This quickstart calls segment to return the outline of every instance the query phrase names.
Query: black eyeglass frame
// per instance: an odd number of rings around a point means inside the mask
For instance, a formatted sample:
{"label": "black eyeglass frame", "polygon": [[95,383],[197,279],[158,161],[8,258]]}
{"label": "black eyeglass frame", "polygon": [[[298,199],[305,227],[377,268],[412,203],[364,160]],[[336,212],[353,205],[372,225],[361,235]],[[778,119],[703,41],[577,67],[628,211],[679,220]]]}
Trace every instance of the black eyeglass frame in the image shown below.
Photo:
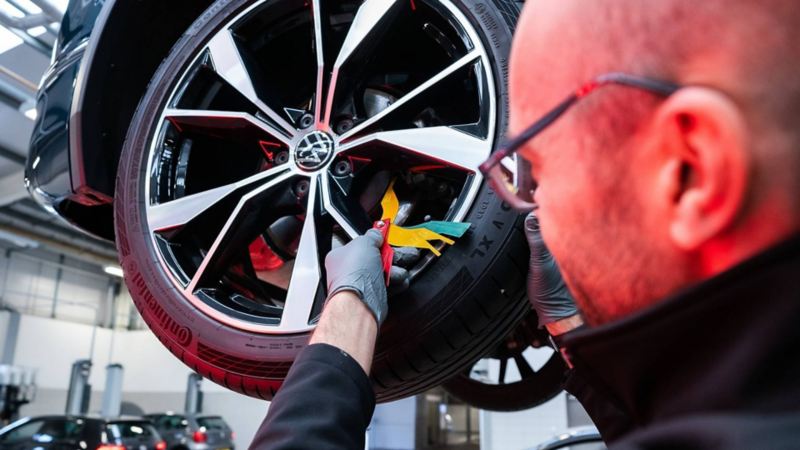
{"label": "black eyeglass frame", "polygon": [[515,137],[507,141],[485,161],[479,167],[480,171],[488,181],[493,190],[507,203],[513,208],[521,212],[530,212],[537,208],[535,203],[528,202],[503,187],[504,182],[500,167],[501,160],[514,154],[529,141],[548,127],[580,100],[601,87],[611,85],[619,85],[632,87],[644,90],[666,97],[671,95],[683,86],[670,82],[617,72],[600,75],[571,93],[568,97]]}

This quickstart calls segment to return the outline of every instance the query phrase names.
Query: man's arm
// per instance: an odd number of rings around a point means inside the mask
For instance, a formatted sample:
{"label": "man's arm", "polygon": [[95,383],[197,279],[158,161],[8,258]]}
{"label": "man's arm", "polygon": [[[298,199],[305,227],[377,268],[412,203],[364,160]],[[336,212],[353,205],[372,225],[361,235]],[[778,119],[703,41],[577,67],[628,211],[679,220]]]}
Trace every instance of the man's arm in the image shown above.
{"label": "man's arm", "polygon": [[331,252],[326,259],[329,297],[308,346],[300,352],[280,389],[271,403],[268,413],[251,446],[254,449],[295,449],[299,448],[350,449],[364,448],[365,432],[374,411],[375,399],[368,375],[370,369],[378,329],[387,312],[387,298],[379,249],[382,242],[381,234],[372,231]]}
{"label": "man's arm", "polygon": [[323,316],[310,340],[310,344],[327,344],[338,348],[346,352],[360,365],[367,376],[370,371],[378,328],[374,316],[370,311],[355,294],[349,291],[344,291],[333,296],[323,312]]}
{"label": "man's arm", "polygon": [[266,418],[254,439],[251,449],[296,449],[300,448],[355,449],[364,448],[365,431],[371,419],[375,404],[374,395],[368,376],[378,326],[373,315],[355,294],[346,290],[334,296],[328,301],[309,345],[298,356],[279,391],[273,399]]}

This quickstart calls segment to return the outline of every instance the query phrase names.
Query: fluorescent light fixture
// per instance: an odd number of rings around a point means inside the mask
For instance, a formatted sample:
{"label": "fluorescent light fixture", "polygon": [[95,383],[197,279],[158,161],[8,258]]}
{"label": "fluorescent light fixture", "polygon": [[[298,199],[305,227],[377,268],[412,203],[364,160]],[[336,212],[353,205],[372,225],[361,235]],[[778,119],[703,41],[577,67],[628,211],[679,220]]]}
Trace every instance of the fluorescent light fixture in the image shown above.
{"label": "fluorescent light fixture", "polygon": [[37,110],[35,106],[25,110],[23,113],[26,117],[32,120],[36,120],[38,116]]}
{"label": "fluorescent light fixture", "polygon": [[110,275],[121,278],[123,277],[123,272],[121,268],[117,266],[108,265],[103,267],[104,272]]}
{"label": "fluorescent light fixture", "polygon": [[15,35],[10,31],[3,27],[0,27],[0,53],[3,53],[23,43],[23,40],[19,37]]}
{"label": "fluorescent light fixture", "polygon": [[43,26],[38,26],[28,30],[29,34],[30,34],[34,36],[39,36],[47,32],[47,29]]}

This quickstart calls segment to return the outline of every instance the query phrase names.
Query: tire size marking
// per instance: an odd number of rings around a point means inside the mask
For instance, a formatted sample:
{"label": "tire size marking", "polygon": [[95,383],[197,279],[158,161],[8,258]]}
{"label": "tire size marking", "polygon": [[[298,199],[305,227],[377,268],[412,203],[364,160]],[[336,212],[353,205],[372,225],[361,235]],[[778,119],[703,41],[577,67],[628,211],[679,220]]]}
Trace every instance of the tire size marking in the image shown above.
{"label": "tire size marking", "polygon": [[[494,242],[493,240],[489,240],[487,236],[483,235],[480,242],[478,245],[479,248],[474,249],[470,255],[470,259],[478,256],[482,257],[486,255],[486,252],[490,251],[491,247]],[[480,247],[484,247],[484,250],[481,250]]]}

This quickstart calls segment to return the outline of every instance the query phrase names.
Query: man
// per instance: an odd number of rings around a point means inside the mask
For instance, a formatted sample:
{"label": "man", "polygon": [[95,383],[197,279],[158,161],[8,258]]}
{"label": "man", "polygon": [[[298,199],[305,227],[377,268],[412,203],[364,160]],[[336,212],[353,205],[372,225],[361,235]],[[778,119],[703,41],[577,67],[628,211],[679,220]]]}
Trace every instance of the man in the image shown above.
{"label": "man", "polygon": [[[532,249],[531,300],[572,367],[565,386],[586,406],[611,448],[645,448],[776,449],[800,447],[800,143],[800,129],[795,123],[800,112],[800,7],[795,0],[612,0],[540,0],[527,3],[518,26],[510,67],[511,134],[524,136],[514,144],[530,163],[538,185],[535,195],[542,236],[553,254],[587,324],[576,313],[539,236],[537,219],[531,215],[526,223]],[[257,448],[360,448],[374,403],[367,376],[376,332],[387,311],[378,260],[379,237],[371,232],[328,255],[330,298],[310,345],[297,360],[253,445]],[[557,110],[549,110],[569,92],[577,92]],[[528,126],[543,115],[545,128]]]}

